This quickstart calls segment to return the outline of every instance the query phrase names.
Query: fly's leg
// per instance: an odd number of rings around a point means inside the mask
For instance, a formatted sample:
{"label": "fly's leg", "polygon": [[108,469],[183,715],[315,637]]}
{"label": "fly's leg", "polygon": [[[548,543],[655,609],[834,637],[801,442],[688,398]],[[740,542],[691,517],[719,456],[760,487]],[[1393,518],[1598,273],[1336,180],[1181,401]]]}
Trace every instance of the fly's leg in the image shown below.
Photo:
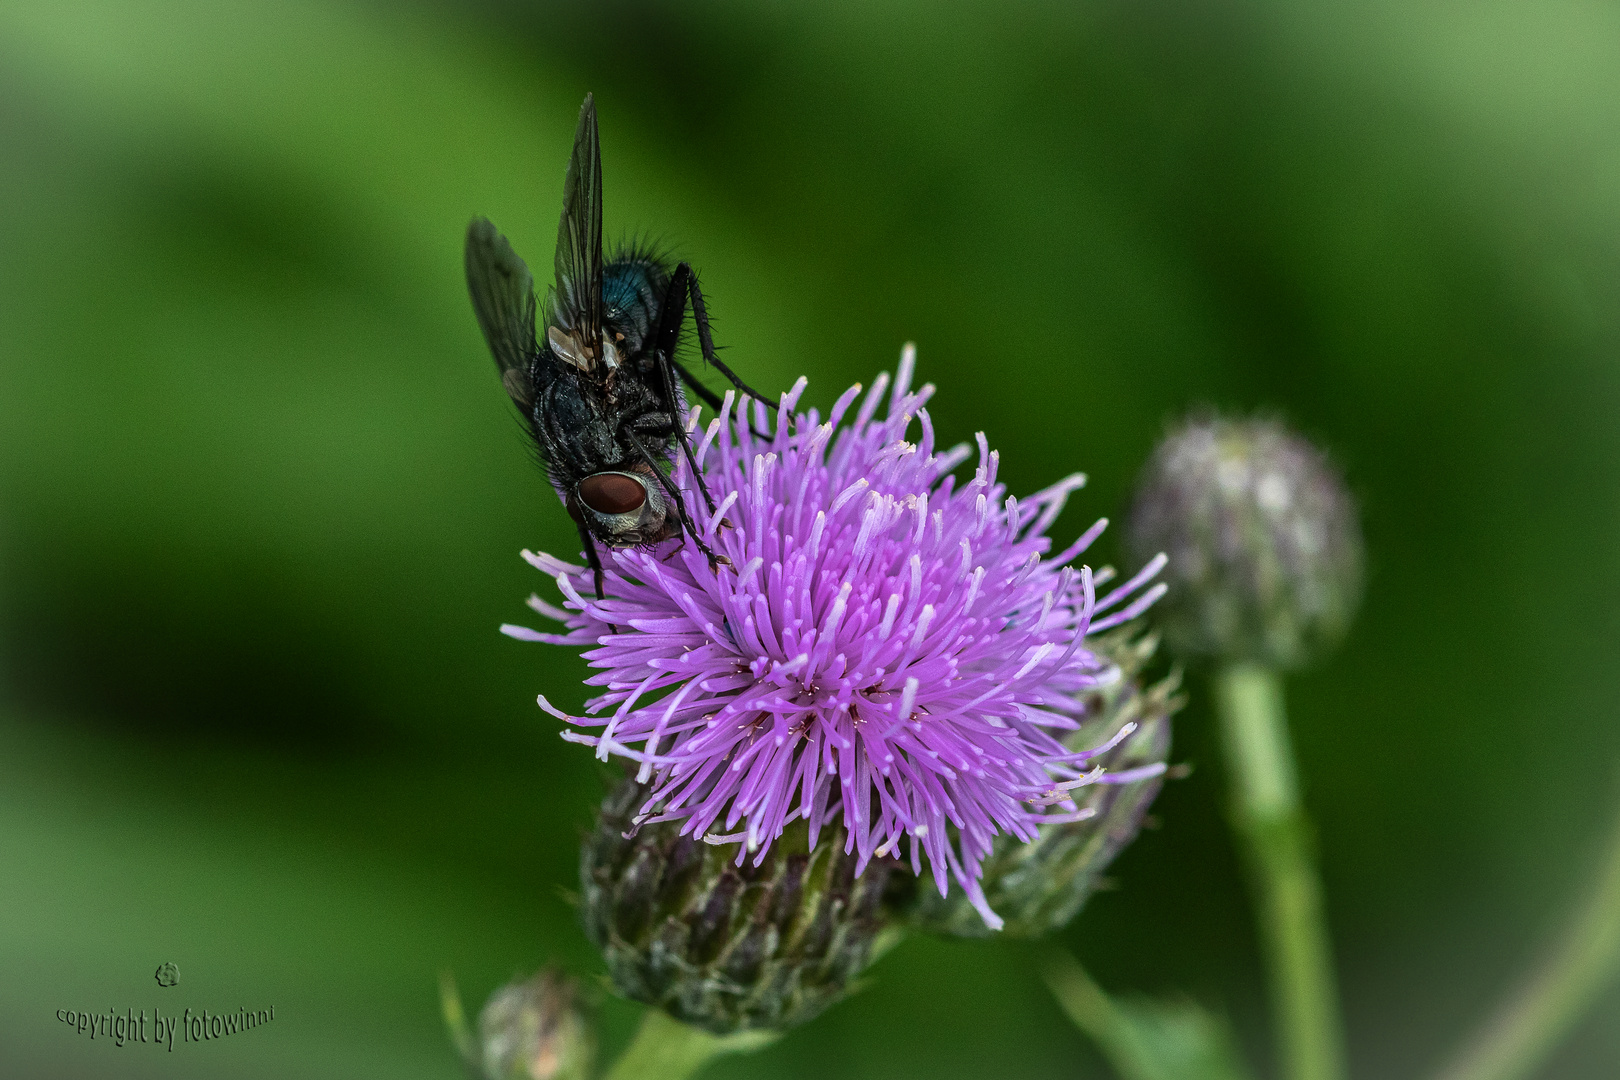
{"label": "fly's leg", "polygon": [[[666,291],[659,324],[653,342],[652,354],[659,368],[671,414],[676,414],[678,398],[673,368],[678,369],[697,390],[701,398],[718,413],[722,403],[713,393],[692,380],[691,376],[672,359],[685,316],[688,288],[693,277],[688,264],[682,264],[676,270]],[[716,505],[696,460],[691,438],[684,426],[684,417],[677,416],[673,426],[685,457],[710,512],[714,511]],[[670,430],[659,421],[656,430],[650,425],[644,428],[649,434],[668,435]]]}
{"label": "fly's leg", "polygon": [[667,285],[660,311],[660,319],[651,342],[655,353],[672,359],[678,343],[686,312],[688,283],[691,277],[691,270],[688,264],[682,263],[677,268]]}
{"label": "fly's leg", "polygon": [[[723,405],[720,397],[703,385],[674,357],[690,296],[704,360],[718,369],[745,395],[760,401],[774,411],[779,406],[743,383],[717,356],[701,291],[690,264],[682,262],[676,267],[665,293],[658,327],[653,338],[654,353],[668,363],[694,393],[717,414]],[[674,380],[665,373],[671,409],[675,408]],[[754,428],[750,419],[749,428],[757,438],[769,440],[769,435]]]}
{"label": "fly's leg", "polygon": [[772,401],[746,384],[727,366],[717,357],[703,296],[695,275],[688,264],[682,263],[677,267],[676,276],[686,271],[687,285],[691,299],[694,321],[697,328],[702,355],[706,362],[717,369],[742,393],[760,402],[773,411],[779,411],[778,403]]}
{"label": "fly's leg", "polygon": [[[681,379],[695,394],[718,415],[723,405],[721,398],[697,380],[687,368],[678,361],[670,360],[670,364]],[[768,442],[772,438],[769,433],[760,431],[749,418],[749,429],[755,437]]]}
{"label": "fly's leg", "polygon": [[687,386],[705,405],[718,414],[724,403],[719,395],[702,384],[678,361],[670,360],[669,364]]}
{"label": "fly's leg", "polygon": [[[596,598],[600,601],[604,599],[604,571],[593,538],[584,524],[576,522],[587,563],[593,574]],[[617,634],[617,627],[609,623],[609,631]]]}
{"label": "fly's leg", "polygon": [[583,550],[589,567],[593,573],[596,596],[598,600],[604,599],[604,572],[600,559],[596,550],[593,538],[584,524],[575,522],[583,545]]}
{"label": "fly's leg", "polygon": [[[678,416],[674,425],[674,432],[694,478],[711,514],[715,511],[716,505],[697,463],[690,435]],[[668,353],[656,352],[660,373],[664,381],[667,397],[672,403],[676,400],[674,375],[671,370],[673,363]],[[655,430],[650,424],[647,429],[650,434],[668,435],[669,431],[660,422]]]}
{"label": "fly's leg", "polygon": [[[664,472],[657,467],[657,460],[651,455],[638,437],[634,426],[622,429],[631,443],[650,467],[666,493],[674,503],[681,517],[683,528],[690,536],[699,549],[707,558],[712,568],[730,564],[730,560],[725,556],[714,552],[699,536],[693,519],[687,511],[681,494]],[[665,422],[659,422],[657,434],[669,434],[669,425]],[[649,434],[655,433],[652,429],[642,429]]]}

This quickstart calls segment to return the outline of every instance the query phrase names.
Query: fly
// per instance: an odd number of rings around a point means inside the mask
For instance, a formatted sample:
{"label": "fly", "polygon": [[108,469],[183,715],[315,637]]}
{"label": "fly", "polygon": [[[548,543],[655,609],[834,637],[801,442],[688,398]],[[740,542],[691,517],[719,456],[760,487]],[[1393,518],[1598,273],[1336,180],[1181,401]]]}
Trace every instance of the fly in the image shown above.
{"label": "fly", "polygon": [[748,396],[776,409],[717,358],[702,293],[692,268],[633,245],[603,257],[600,142],[593,97],[583,102],[567,172],[555,259],[555,284],[547,292],[541,336],[532,274],[488,219],[474,219],[467,235],[466,270],[474,309],[510,398],[520,410],[552,482],[579,531],[599,599],[603,594],[603,567],[595,545],[613,548],[652,545],[685,532],[715,567],[730,562],[705,544],[671,476],[676,452],[683,453],[711,515],[716,507],[699,470],[684,422],[686,406],[681,384],[717,411],[721,401],[675,357],[689,302],[703,358]]}

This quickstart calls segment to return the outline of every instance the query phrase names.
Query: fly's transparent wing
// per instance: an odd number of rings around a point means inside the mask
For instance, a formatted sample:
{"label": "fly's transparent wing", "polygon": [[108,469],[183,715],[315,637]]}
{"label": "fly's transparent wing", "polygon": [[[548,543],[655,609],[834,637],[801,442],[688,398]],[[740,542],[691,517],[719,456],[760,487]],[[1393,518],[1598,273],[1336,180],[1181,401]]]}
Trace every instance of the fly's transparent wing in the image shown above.
{"label": "fly's transparent wing", "polygon": [[527,412],[533,406],[534,392],[529,373],[529,362],[536,352],[536,306],[532,276],[524,261],[515,254],[504,236],[487,219],[477,218],[468,229],[465,260],[469,290],[478,320],[502,376],[503,384],[511,399]]}
{"label": "fly's transparent wing", "polygon": [[587,96],[582,106],[565,181],[564,203],[555,256],[556,287],[554,318],[566,329],[570,330],[593,355],[599,352],[603,261],[601,160],[597,118],[592,95]]}

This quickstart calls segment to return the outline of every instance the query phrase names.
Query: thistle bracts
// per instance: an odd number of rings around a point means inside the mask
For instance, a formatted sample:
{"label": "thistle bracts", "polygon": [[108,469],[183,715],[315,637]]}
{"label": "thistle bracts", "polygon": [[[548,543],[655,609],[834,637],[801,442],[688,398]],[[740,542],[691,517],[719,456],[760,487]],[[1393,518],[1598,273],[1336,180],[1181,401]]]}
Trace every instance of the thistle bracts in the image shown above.
{"label": "thistle bracts", "polygon": [[624,996],[662,1009],[677,1019],[720,1035],[746,1029],[784,1029],[809,1019],[843,996],[872,957],[874,941],[889,922],[883,900],[894,862],[875,858],[856,876],[858,855],[847,851],[842,827],[825,828],[812,851],[804,821],[792,824],[758,863],[752,855],[738,863],[738,844],[714,845],[680,832],[680,822],[649,823],[627,837],[650,789],[627,778],[605,801],[596,827],[583,843],[581,872],[586,935],[602,950],[613,983]]}
{"label": "thistle bracts", "polygon": [[[1099,884],[1108,865],[1135,836],[1162,783],[1162,772],[1171,742],[1171,715],[1182,707],[1178,672],[1143,687],[1142,671],[1156,651],[1157,638],[1127,626],[1092,642],[1093,650],[1119,667],[1119,678],[1082,696],[1086,719],[1068,741],[1075,750],[1088,750],[1120,740],[1089,762],[1104,769],[1102,780],[1075,791],[1075,800],[1084,816],[1080,820],[1042,826],[1037,838],[1027,844],[1007,835],[999,838],[983,869],[986,900],[1005,923],[1001,933],[1020,938],[1035,938],[1064,927],[1076,915]],[[983,937],[992,933],[973,906],[958,892],[947,896],[919,881],[909,908],[910,922],[919,929],[952,936]],[[1135,730],[1119,739],[1128,724]]]}

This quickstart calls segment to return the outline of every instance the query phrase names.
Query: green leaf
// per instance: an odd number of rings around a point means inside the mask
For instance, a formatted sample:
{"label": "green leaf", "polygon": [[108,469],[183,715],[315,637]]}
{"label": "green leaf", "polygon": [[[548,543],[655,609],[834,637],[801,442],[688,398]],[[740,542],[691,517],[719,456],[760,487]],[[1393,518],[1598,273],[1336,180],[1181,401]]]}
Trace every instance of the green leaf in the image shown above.
{"label": "green leaf", "polygon": [[471,1074],[476,1075],[478,1058],[476,1043],[467,1022],[459,990],[451,971],[441,971],[440,982],[440,1002],[442,1015],[452,1043]]}
{"label": "green leaf", "polygon": [[1068,1017],[1090,1037],[1124,1080],[1252,1080],[1253,1075],[1241,1057],[1228,1026],[1190,999],[1156,1000],[1141,996],[1119,999],[1110,998],[1066,951],[1056,950],[1048,957],[1042,974]]}

